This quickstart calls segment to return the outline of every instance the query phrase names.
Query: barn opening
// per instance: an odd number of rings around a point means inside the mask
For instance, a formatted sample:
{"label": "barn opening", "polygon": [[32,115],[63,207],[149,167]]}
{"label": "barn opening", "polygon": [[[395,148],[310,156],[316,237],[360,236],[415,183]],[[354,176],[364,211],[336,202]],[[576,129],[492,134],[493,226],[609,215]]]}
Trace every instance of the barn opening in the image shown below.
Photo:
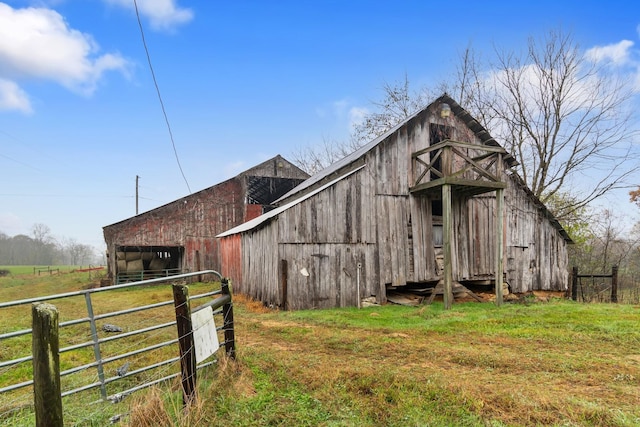
{"label": "barn opening", "polygon": [[116,249],[116,255],[117,259],[115,275],[117,279],[116,283],[124,283],[133,281],[144,280],[161,277],[165,277],[182,273],[182,263],[184,252],[184,247],[180,246],[118,246]]}

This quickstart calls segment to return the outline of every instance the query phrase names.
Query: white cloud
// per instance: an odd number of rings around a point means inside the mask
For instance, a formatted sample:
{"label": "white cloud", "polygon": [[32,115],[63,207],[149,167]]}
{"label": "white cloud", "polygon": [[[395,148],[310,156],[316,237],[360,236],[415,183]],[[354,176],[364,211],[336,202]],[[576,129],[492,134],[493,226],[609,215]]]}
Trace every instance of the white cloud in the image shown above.
{"label": "white cloud", "polygon": [[371,112],[367,108],[363,107],[351,107],[348,114],[349,118],[349,126],[351,130],[357,125],[361,124],[364,120],[365,116]]}
{"label": "white cloud", "polygon": [[25,113],[31,113],[32,109],[30,101],[26,93],[14,82],[0,78],[0,111],[19,111]]}
{"label": "white cloud", "polygon": [[29,79],[47,80],[55,82],[73,91],[91,96],[105,72],[115,70],[127,74],[128,62],[118,54],[104,54],[96,57],[99,48],[91,36],[68,27],[64,18],[54,10],[43,8],[32,8],[14,9],[4,3],[0,3],[0,78],[4,79],[3,92],[5,102],[12,97],[16,103],[16,109],[23,111],[30,110],[27,97],[24,91],[18,87],[17,81]]}
{"label": "white cloud", "polygon": [[585,57],[594,62],[609,61],[616,65],[624,65],[630,60],[631,50],[634,44],[631,40],[623,40],[617,43],[603,46],[596,46],[590,49],[585,52]]}
{"label": "white cloud", "polygon": [[[151,27],[156,30],[170,30],[180,25],[190,22],[194,15],[192,10],[187,8],[182,8],[177,5],[177,0],[137,0],[138,12],[150,20]],[[132,0],[103,0],[107,3],[130,9],[135,11],[135,5]]]}

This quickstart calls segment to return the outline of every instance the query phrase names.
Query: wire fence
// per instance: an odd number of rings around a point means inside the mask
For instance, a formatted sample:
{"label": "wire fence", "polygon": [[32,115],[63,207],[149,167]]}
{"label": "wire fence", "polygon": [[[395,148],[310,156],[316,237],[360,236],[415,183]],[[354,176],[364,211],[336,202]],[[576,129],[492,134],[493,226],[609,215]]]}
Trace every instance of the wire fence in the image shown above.
{"label": "wire fence", "polygon": [[[177,282],[194,276],[215,277],[222,281],[218,289],[212,289],[212,283],[199,285],[200,289],[197,294],[189,295],[182,305],[186,304],[190,313],[190,301],[207,299],[194,313],[207,308],[211,314],[218,346],[213,352],[224,347],[227,353],[235,354],[231,297],[227,283],[218,272],[210,270],[196,272],[106,287],[0,303],[0,316],[24,316],[25,310],[42,303],[54,303],[60,307],[61,319],[59,323],[61,398],[77,396],[92,403],[121,402],[129,395],[139,390],[185,376],[184,365],[185,349],[180,347],[180,341],[185,338],[178,333],[177,313],[182,309],[174,299],[159,300],[167,294],[166,281]],[[15,417],[17,412],[32,418],[34,389],[33,366],[34,357],[31,353],[32,328],[0,331],[0,424]],[[115,298],[115,292],[124,293],[130,304],[126,307],[120,306],[113,310],[114,300],[122,302],[122,296]],[[201,369],[216,362],[211,356],[193,365]],[[85,315],[68,319],[63,315],[67,312],[80,313],[84,311]],[[156,300],[137,305],[144,298]],[[213,319],[216,315],[221,326],[216,327]],[[186,349],[191,358],[194,354],[193,350]],[[189,375],[195,377],[195,371]]]}

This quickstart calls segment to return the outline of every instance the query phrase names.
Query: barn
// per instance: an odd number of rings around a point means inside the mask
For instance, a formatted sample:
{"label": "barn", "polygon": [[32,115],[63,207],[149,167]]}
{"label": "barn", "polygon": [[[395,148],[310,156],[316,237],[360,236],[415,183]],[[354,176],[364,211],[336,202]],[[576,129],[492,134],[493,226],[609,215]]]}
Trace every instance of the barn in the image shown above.
{"label": "barn", "polygon": [[104,227],[103,232],[107,248],[109,276],[115,284],[127,281],[208,269],[220,270],[220,256],[216,234],[256,217],[271,209],[274,201],[308,178],[308,174],[278,155],[225,181],[152,210]]}
{"label": "barn", "polygon": [[531,193],[512,169],[518,162],[465,110],[446,93],[422,110],[363,147],[300,184],[277,201],[278,208],[219,234],[223,273],[232,279],[235,290],[275,307],[298,309],[359,306],[364,299],[385,303],[391,293],[415,289],[433,295],[442,293],[446,306],[450,306],[457,290],[483,286],[495,290],[496,297],[501,303],[504,288],[518,294],[534,290],[565,290],[568,282],[567,244],[572,240],[545,206]]}

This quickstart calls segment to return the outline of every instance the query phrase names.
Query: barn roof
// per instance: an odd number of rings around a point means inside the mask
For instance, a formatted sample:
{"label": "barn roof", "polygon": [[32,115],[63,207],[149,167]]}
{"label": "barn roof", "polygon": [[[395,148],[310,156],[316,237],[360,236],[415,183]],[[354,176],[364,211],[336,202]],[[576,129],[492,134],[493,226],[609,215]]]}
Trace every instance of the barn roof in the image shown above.
{"label": "barn roof", "polygon": [[288,178],[302,180],[308,178],[308,174],[278,154],[271,158],[240,173],[233,177],[209,187],[195,192],[152,209],[109,225],[102,227],[106,229],[126,223],[136,217],[144,217],[163,210],[169,206],[181,203],[187,200],[196,199],[203,193],[211,190],[231,180],[246,177],[247,179],[247,195],[254,201],[261,204],[271,204],[273,201],[267,201],[267,196],[271,190],[271,182],[268,178],[278,178],[278,172],[277,165],[283,165],[290,169],[293,169],[298,178]]}
{"label": "barn roof", "polygon": [[310,198],[316,194],[333,185],[339,181],[363,168],[366,165],[361,165],[361,166],[344,174],[309,193],[305,195],[255,218],[217,235],[216,237],[218,238],[240,233],[251,230],[268,221],[272,218],[277,216],[282,212]]}
{"label": "barn roof", "polygon": [[[462,120],[475,134],[484,144],[492,146],[501,147],[485,128],[454,100],[448,94],[443,94],[429,105],[390,129],[386,132],[340,160],[335,162],[323,170],[312,176],[274,202],[276,204],[285,200],[298,193],[302,192],[317,183],[333,175],[338,173],[347,166],[357,161],[365,154],[382,142],[415,117],[419,115],[433,106],[442,103],[447,103],[451,108],[455,116]],[[514,157],[505,151],[504,159],[510,167],[517,165],[518,163]]]}
{"label": "barn roof", "polygon": [[[419,115],[433,106],[442,103],[448,103],[455,116],[464,122],[467,127],[473,131],[483,144],[503,148],[475,118],[447,94],[445,93],[423,109],[406,119],[378,137],[304,181],[274,202],[275,204],[287,202],[280,207],[218,235],[215,237],[223,237],[248,231],[267,221],[293,206],[309,198],[364,167],[361,160],[364,155]],[[568,243],[573,243],[571,238],[551,212],[527,186],[514,171],[512,175],[517,183],[533,201],[552,225]],[[517,166],[518,162],[506,149],[503,158],[509,167]],[[314,189],[315,185],[321,185]]]}

